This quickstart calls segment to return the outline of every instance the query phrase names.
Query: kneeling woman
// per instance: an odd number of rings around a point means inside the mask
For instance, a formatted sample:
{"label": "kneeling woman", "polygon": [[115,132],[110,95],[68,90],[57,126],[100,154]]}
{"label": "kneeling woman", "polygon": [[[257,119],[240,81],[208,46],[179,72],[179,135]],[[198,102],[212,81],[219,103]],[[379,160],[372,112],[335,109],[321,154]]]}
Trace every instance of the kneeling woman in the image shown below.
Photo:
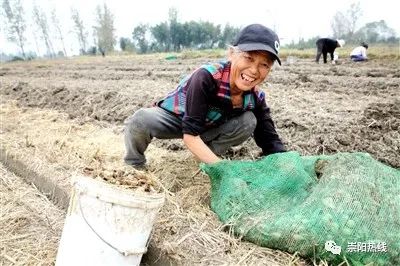
{"label": "kneeling woman", "polygon": [[361,46],[359,46],[353,49],[353,50],[350,54],[350,56],[351,60],[355,62],[364,61],[368,60],[367,54],[368,44],[367,44],[363,42],[362,44],[361,42]]}
{"label": "kneeling woman", "polygon": [[125,144],[126,148],[125,163],[141,169],[147,162],[144,153],[153,137],[163,139],[182,138],[188,149],[201,161],[205,163],[214,163],[221,160],[218,156],[224,153],[228,148],[240,144],[253,135],[256,143],[262,150],[264,155],[286,151],[275,129],[274,124],[270,116],[270,110],[265,103],[265,93],[256,87],[267,78],[275,61],[280,64],[278,53],[280,44],[278,37],[272,30],[259,24],[252,24],[241,30],[233,44],[228,51],[228,60],[220,63],[203,65],[181,81],[175,90],[170,93],[153,107],[140,109],[125,121]]}

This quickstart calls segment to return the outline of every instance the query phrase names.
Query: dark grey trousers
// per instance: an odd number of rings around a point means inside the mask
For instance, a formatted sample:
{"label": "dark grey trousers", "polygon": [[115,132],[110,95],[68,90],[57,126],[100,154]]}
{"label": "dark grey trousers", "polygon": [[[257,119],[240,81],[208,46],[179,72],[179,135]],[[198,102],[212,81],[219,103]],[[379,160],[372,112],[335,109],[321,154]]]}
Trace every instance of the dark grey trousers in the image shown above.
{"label": "dark grey trousers", "polygon": [[334,51],[328,51],[324,43],[322,42],[318,42],[318,40],[316,44],[317,46],[317,50],[316,61],[318,64],[322,53],[323,57],[324,63],[327,63],[327,57],[328,53],[330,54],[332,62],[334,58]]}
{"label": "dark grey trousers", "polygon": [[[125,120],[125,141],[126,153],[124,159],[128,165],[141,165],[145,164],[146,160],[144,153],[151,141],[153,137],[160,139],[172,139],[183,138],[182,127],[182,122],[180,118],[170,113],[159,107],[153,107],[151,108],[142,108],[135,112],[132,116]],[[200,137],[211,150],[218,155],[222,154],[230,147],[240,144],[249,138],[254,131],[257,122],[255,116],[250,110],[241,115],[233,118],[218,127],[210,129],[202,134]]]}

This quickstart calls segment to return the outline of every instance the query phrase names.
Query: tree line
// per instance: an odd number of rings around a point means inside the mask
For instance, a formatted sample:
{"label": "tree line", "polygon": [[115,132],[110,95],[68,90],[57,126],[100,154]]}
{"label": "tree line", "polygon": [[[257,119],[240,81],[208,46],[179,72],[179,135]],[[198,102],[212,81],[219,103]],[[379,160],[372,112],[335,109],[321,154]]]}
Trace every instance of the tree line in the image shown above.
{"label": "tree line", "polygon": [[[344,39],[349,44],[357,44],[364,42],[371,44],[382,43],[390,43],[395,44],[400,42],[400,38],[396,36],[395,30],[389,27],[384,20],[366,23],[365,25],[357,29],[358,20],[362,17],[362,10],[359,2],[350,5],[349,9],[342,11],[337,11],[331,21],[332,36],[327,36],[336,39]],[[289,48],[294,48],[298,49],[311,48],[315,47],[316,41],[321,37],[328,37],[326,36],[315,36],[306,40],[301,38],[296,42],[294,41],[286,46]]]}
{"label": "tree line", "polygon": [[215,25],[211,22],[197,21],[193,21],[181,23],[177,20],[178,11],[172,7],[169,11],[168,20],[152,26],[141,24],[135,27],[132,34],[132,39],[126,38],[120,38],[120,46],[121,50],[134,50],[139,53],[158,52],[178,52],[184,49],[204,49],[223,48],[228,44],[232,42],[233,38],[237,35],[239,28],[227,24],[223,27],[220,25]]}
{"label": "tree line", "polygon": [[[115,50],[117,43],[122,51],[138,53],[167,52],[178,52],[184,49],[206,49],[223,48],[230,43],[238,32],[239,28],[227,24],[223,26],[204,21],[191,21],[182,23],[178,21],[178,11],[174,8],[169,9],[167,21],[151,26],[147,24],[140,24],[133,28],[131,37],[121,37],[117,42],[114,24],[115,17],[105,3],[95,8],[95,25],[88,29],[79,12],[76,8],[71,8],[70,13],[73,24],[72,31],[79,46],[80,54],[100,54],[105,55]],[[395,43],[399,41],[395,31],[386,25],[384,20],[368,23],[357,30],[357,25],[362,13],[359,3],[353,3],[346,11],[337,11],[331,21],[332,38],[343,38],[349,43],[355,43],[363,41],[370,43],[383,42],[390,42]],[[51,10],[49,17],[39,6],[34,3],[32,17],[35,30],[30,31],[33,35],[33,41],[37,47],[46,47],[46,57],[67,56],[63,27],[59,20],[55,9]],[[26,15],[21,0],[2,0],[1,13],[5,27],[0,30],[4,30],[9,41],[14,43],[19,47],[21,55],[25,59],[30,57],[26,53],[27,40],[26,36],[27,26]],[[307,40],[301,38],[286,46],[290,48],[308,48],[315,47],[315,42],[320,36],[316,36]],[[55,51],[54,40],[61,44],[61,50]],[[92,39],[88,40],[91,34]]]}
{"label": "tree line", "polygon": [[[7,40],[14,43],[19,47],[20,53],[24,60],[36,56],[31,53],[27,54],[26,49],[28,42],[26,37],[28,25],[33,27],[30,31],[32,38],[28,43],[34,43],[38,52],[40,47],[46,47],[45,57],[67,56],[65,40],[63,28],[58,18],[56,10],[53,8],[50,12],[50,17],[43,9],[34,2],[31,16],[32,22],[28,23],[26,14],[21,0],[1,0],[1,4],[0,13],[4,27],[0,29],[6,32]],[[85,25],[78,10],[72,7],[71,10],[71,19],[73,23],[73,27],[72,31],[79,44],[80,54],[85,54],[90,53],[95,54],[98,52],[104,55],[107,52],[113,51],[117,42],[116,39],[114,23],[114,16],[106,4],[96,6],[95,12],[96,16],[95,20],[95,24],[92,28],[93,41],[91,47],[89,44],[89,29]],[[61,44],[61,50],[55,51],[54,40]]]}
{"label": "tree line", "polygon": [[[170,8],[168,20],[153,26],[146,24],[139,24],[133,30],[131,37],[120,37],[119,46],[122,51],[126,51],[139,53],[160,52],[179,51],[186,48],[196,49],[217,48],[223,48],[237,33],[240,29],[226,24],[223,28],[210,22],[192,21],[184,23],[177,22],[177,9]],[[117,43],[114,24],[114,15],[105,3],[95,7],[95,24],[92,28],[92,34],[84,22],[78,10],[72,7],[70,13],[73,24],[72,31],[79,46],[79,53],[83,55],[88,54],[92,55],[99,54],[105,55],[115,50]],[[30,31],[33,37],[30,43],[34,42],[37,52],[41,46],[46,48],[45,57],[67,56],[65,45],[65,38],[63,34],[63,28],[57,16],[56,10],[52,8],[50,17],[34,2],[32,16],[34,30]],[[28,24],[22,0],[1,0],[2,8],[0,9],[4,24],[4,28],[8,41],[13,42],[18,46],[24,60],[33,56],[31,52],[27,55],[26,48],[28,42],[26,35]],[[62,50],[55,51],[54,40],[61,44]],[[94,37],[91,41],[89,36]]]}

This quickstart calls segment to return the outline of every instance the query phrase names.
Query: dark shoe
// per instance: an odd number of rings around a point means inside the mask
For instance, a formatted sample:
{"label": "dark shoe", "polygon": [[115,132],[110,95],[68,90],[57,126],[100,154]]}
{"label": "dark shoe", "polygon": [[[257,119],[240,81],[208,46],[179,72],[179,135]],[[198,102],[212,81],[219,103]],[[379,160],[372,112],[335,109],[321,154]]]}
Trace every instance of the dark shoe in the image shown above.
{"label": "dark shoe", "polygon": [[144,164],[131,164],[133,165],[129,165],[131,166],[135,169],[139,171],[146,171],[147,169],[146,165]]}

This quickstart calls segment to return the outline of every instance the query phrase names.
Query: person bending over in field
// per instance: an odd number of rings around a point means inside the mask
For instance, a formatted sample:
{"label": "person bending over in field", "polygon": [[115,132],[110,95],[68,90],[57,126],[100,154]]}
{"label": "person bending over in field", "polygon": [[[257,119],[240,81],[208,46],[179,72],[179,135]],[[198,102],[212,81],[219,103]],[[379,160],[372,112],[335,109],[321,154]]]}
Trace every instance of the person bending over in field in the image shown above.
{"label": "person bending over in field", "polygon": [[350,52],[350,57],[352,61],[356,62],[363,61],[367,61],[368,59],[367,54],[368,44],[367,44],[364,42],[362,42],[361,45],[353,49],[351,53]]}
{"label": "person bending over in field", "polygon": [[331,59],[332,63],[334,63],[334,53],[336,48],[344,46],[345,42],[344,40],[336,40],[328,38],[321,38],[316,41],[317,50],[316,61],[318,64],[322,53],[323,57],[324,63],[327,63],[327,55],[329,52]]}
{"label": "person bending over in field", "polygon": [[205,163],[214,163],[219,161],[221,155],[231,147],[240,144],[253,135],[256,143],[262,150],[263,155],[284,152],[285,148],[275,129],[274,123],[270,116],[270,110],[265,101],[265,93],[256,86],[263,82],[270,72],[275,61],[281,64],[278,54],[280,44],[278,36],[271,29],[259,24],[252,24],[242,29],[228,50],[228,57],[226,61],[201,66],[191,74],[181,80],[176,89],[156,103],[154,107],[138,109],[132,116],[125,120],[125,139],[126,153],[124,159],[127,164],[139,168],[145,167],[146,159],[144,153],[153,137],[161,139],[183,138],[183,142],[192,153],[201,161]]}

